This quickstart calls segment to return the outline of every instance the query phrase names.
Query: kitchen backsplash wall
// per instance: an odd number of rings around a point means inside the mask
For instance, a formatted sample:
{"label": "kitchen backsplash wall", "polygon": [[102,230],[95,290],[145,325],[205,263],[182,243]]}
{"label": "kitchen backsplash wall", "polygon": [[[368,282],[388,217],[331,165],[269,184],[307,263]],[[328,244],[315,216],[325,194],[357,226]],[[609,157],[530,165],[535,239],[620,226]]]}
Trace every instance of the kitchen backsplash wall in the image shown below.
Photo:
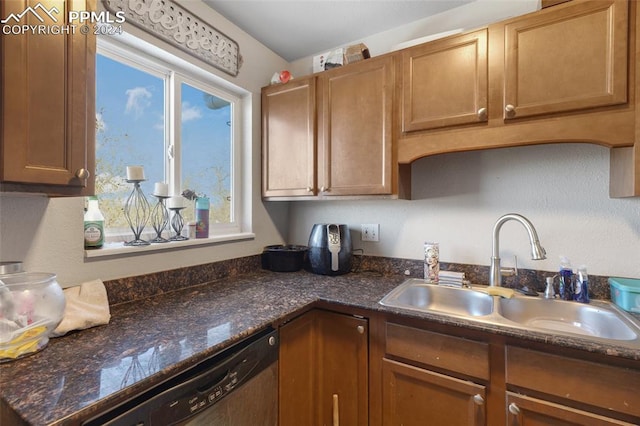
{"label": "kitchen backsplash wall", "polygon": [[[320,201],[291,203],[289,243],[306,244],[313,223],[344,223],[350,225],[354,247],[363,249],[366,255],[408,259],[422,259],[424,241],[440,242],[440,261],[476,265],[489,265],[492,251],[492,229],[497,219],[504,214],[513,212],[522,214],[531,220],[547,253],[547,260],[531,261],[527,232],[522,225],[513,221],[503,224],[500,237],[500,254],[503,266],[514,266],[516,255],[518,267],[551,272],[558,270],[560,255],[568,256],[575,268],[585,263],[589,273],[604,276],[640,277],[640,198],[610,199],[608,195],[609,171],[609,152],[607,148],[589,144],[555,144],[440,155],[421,159],[412,164],[413,200]],[[380,242],[360,242],[360,226],[362,224],[380,223]]]}

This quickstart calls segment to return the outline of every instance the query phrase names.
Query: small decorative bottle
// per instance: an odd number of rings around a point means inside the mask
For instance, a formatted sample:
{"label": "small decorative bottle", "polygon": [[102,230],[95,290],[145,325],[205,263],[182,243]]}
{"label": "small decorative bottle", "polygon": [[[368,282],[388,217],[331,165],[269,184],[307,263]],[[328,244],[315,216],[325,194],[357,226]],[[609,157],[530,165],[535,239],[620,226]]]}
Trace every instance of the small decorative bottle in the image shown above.
{"label": "small decorative bottle", "polygon": [[99,208],[97,197],[91,196],[89,198],[87,210],[84,215],[84,243],[85,249],[94,249],[101,248],[104,243],[104,217]]}
{"label": "small decorative bottle", "polygon": [[208,197],[197,197],[195,203],[195,213],[196,221],[195,238],[209,238],[209,217],[210,201]]}

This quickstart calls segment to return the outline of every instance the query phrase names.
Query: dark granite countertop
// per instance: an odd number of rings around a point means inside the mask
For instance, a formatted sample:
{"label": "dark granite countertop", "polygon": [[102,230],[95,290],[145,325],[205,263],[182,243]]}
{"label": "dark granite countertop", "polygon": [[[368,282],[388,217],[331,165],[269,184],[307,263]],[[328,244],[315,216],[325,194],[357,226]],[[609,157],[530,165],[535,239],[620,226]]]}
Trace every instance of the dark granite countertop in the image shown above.
{"label": "dark granite countertop", "polygon": [[491,326],[430,313],[410,312],[383,307],[377,303],[385,294],[406,279],[401,275],[384,275],[373,273],[353,273],[337,277],[318,276],[306,272],[280,273],[258,271],[224,279],[111,307],[112,321],[107,325],[73,333],[52,340],[43,351],[13,362],[0,364],[0,387],[1,409],[10,408],[32,425],[75,424],[168,378],[254,332],[297,312],[320,300],[351,307],[396,313],[408,317],[420,318],[615,356],[640,360],[640,350],[591,343],[585,339],[561,337]]}

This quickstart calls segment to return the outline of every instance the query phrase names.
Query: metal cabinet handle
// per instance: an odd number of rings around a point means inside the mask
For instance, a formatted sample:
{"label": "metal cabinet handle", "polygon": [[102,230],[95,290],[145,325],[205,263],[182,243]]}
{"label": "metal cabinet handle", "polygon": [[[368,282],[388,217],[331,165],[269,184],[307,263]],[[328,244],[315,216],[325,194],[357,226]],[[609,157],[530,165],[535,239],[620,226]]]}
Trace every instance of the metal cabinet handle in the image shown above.
{"label": "metal cabinet handle", "polygon": [[89,178],[90,174],[88,170],[84,168],[81,168],[77,170],[75,174],[76,178],[84,180]]}
{"label": "metal cabinet handle", "polygon": [[329,188],[324,186],[323,185],[320,189],[321,192],[328,192],[329,190]]}
{"label": "metal cabinet handle", "polygon": [[520,414],[520,410],[518,406],[514,403],[510,403],[508,407],[509,412],[514,415],[518,415]]}
{"label": "metal cabinet handle", "polygon": [[338,394],[333,394],[333,413],[332,411],[333,417],[333,426],[339,426],[339,399]]}
{"label": "metal cabinet handle", "polygon": [[360,325],[358,326],[357,327],[357,332],[360,334],[364,334],[365,329],[364,326]]}
{"label": "metal cabinet handle", "polygon": [[478,109],[477,113],[478,119],[482,121],[486,121],[487,119],[487,109],[483,107],[479,109]]}
{"label": "metal cabinet handle", "polygon": [[311,187],[307,187],[306,190],[308,192],[313,192],[313,189]]}
{"label": "metal cabinet handle", "polygon": [[473,400],[476,405],[480,406],[484,405],[485,401],[483,397],[479,394],[475,394],[477,395],[474,395]]}
{"label": "metal cabinet handle", "polygon": [[516,109],[514,105],[508,104],[505,108],[506,117],[508,118],[512,118],[516,116]]}

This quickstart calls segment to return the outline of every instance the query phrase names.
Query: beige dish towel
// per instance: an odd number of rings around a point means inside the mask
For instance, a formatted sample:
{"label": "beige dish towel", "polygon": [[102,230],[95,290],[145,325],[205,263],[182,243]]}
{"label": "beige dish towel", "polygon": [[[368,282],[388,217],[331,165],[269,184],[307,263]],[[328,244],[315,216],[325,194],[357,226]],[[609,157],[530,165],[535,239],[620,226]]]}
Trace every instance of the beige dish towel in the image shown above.
{"label": "beige dish towel", "polygon": [[66,300],[66,305],[63,318],[61,322],[51,335],[55,337],[61,336],[72,330],[81,330],[100,325],[108,324],[110,317],[110,313],[106,289],[102,281],[98,279],[92,281],[86,282],[81,285],[64,289],[64,293]]}

